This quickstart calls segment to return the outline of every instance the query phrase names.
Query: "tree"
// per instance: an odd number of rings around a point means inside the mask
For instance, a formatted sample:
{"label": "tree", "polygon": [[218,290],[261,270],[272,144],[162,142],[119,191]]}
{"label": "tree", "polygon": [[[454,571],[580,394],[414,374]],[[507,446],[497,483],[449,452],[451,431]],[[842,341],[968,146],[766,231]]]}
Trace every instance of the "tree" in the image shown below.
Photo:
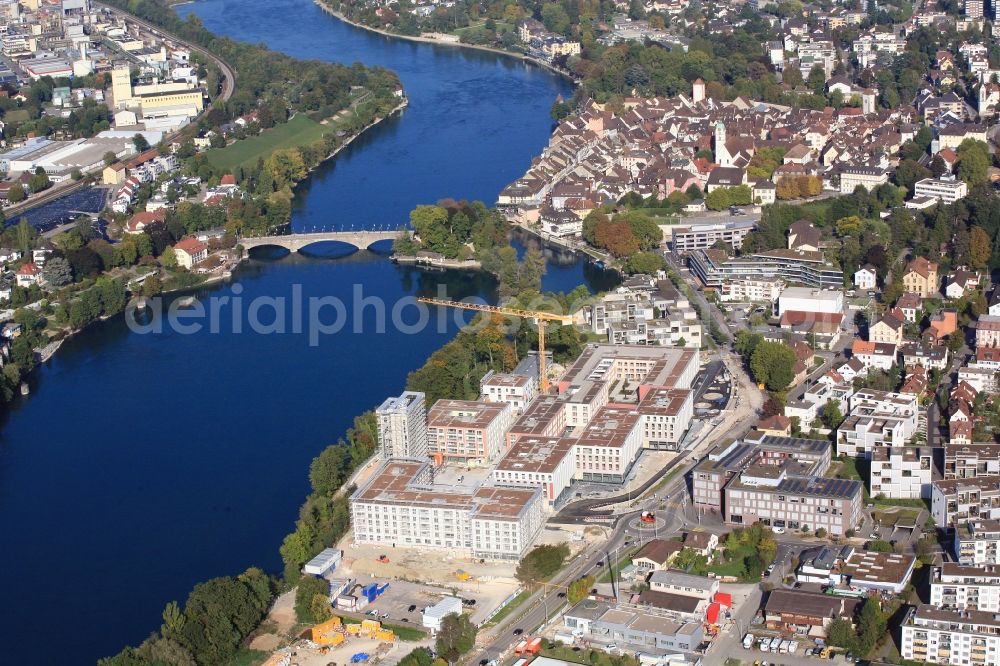
{"label": "tree", "polygon": [[437,653],[443,657],[451,664],[457,662],[461,656],[469,652],[474,646],[477,633],[477,629],[466,614],[450,614],[443,618],[436,638],[435,647]]}
{"label": "tree", "polygon": [[310,482],[314,493],[322,495],[331,494],[340,488],[345,478],[345,473],[348,468],[347,449],[342,443],[326,447],[312,462],[309,471]]}
{"label": "tree", "polygon": [[29,178],[29,188],[33,194],[44,190],[51,186],[51,182],[44,168],[39,166],[36,169],[34,174]]}
{"label": "tree", "polygon": [[665,262],[662,256],[653,252],[639,252],[629,257],[626,262],[625,267],[626,272],[633,274],[641,273],[642,274],[654,275],[665,267]]}
{"label": "tree", "polygon": [[109,166],[113,164],[118,161],[117,155],[113,151],[109,151],[104,154],[103,159],[105,166]]}
{"label": "tree", "polygon": [[537,546],[522,559],[516,570],[516,577],[523,583],[530,586],[547,579],[559,570],[569,555],[569,547],[565,544],[557,545],[543,545]]}
{"label": "tree", "polygon": [[50,286],[58,288],[70,284],[73,280],[73,274],[72,269],[68,261],[62,257],[53,257],[44,263],[42,273],[42,277]]}
{"label": "tree", "polygon": [[322,618],[317,617],[318,605],[314,602],[317,596],[322,598],[327,608],[329,608],[330,583],[325,580],[308,574],[299,580],[295,596],[295,611],[298,622],[308,624],[314,624],[329,619],[329,616]]}
{"label": "tree", "polygon": [[794,89],[804,83],[801,73],[801,70],[797,67],[792,66],[785,69],[782,73],[782,82]]}
{"label": "tree", "polygon": [[820,416],[820,418],[826,428],[834,431],[843,422],[844,418],[838,402],[834,400],[829,400],[823,407]]}
{"label": "tree", "polygon": [[958,158],[957,163],[957,176],[970,185],[985,181],[991,161],[989,149],[985,143],[972,139],[965,139],[957,149]]}
{"label": "tree", "polygon": [[593,586],[596,580],[594,576],[588,575],[574,581],[568,586],[567,595],[569,603],[574,604],[588,597]]}
{"label": "tree", "polygon": [[797,360],[794,351],[789,347],[780,343],[765,340],[756,345],[750,360],[750,367],[756,381],[760,384],[764,384],[770,391],[779,392],[788,387],[794,377],[794,366]]}
{"label": "tree", "polygon": [[826,75],[822,66],[818,65],[814,65],[810,71],[806,82],[808,87],[811,89],[813,93],[819,96],[823,95],[825,91],[826,81]]}
{"label": "tree", "polygon": [[863,605],[858,620],[856,649],[863,656],[868,654],[886,631],[886,621],[879,604],[874,598],[868,597]]}
{"label": "tree", "polygon": [[137,133],[132,137],[132,141],[136,151],[139,153],[141,153],[150,149],[150,145],[144,135],[140,133]]}
{"label": "tree", "polygon": [[22,201],[27,197],[23,186],[20,182],[14,182],[8,190],[8,200],[12,203],[18,203]]}
{"label": "tree", "polygon": [[71,171],[70,176],[72,180],[77,181],[81,180],[83,178],[83,174],[79,168],[73,168]]}
{"label": "tree", "polygon": [[856,637],[851,622],[843,618],[835,618],[830,625],[827,631],[827,641],[829,645],[847,650],[855,650]]}
{"label": "tree", "polygon": [[164,268],[172,269],[177,267],[178,263],[177,262],[176,254],[172,246],[167,246],[160,255],[159,260],[161,264]]}
{"label": "tree", "polygon": [[989,235],[981,226],[973,226],[969,232],[969,257],[971,266],[977,270],[982,270],[986,268],[992,254],[992,247]]}

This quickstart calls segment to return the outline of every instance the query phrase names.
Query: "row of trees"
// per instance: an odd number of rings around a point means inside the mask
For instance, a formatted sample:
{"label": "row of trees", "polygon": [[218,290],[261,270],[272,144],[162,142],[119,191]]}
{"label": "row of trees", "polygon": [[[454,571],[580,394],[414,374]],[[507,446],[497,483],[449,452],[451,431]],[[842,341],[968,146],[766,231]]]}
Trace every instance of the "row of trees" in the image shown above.
{"label": "row of trees", "polygon": [[[377,447],[377,423],[374,413],[369,411],[355,418],[353,425],[346,434],[346,438],[328,447],[311,462],[309,473],[311,491],[300,509],[294,532],[286,536],[280,548],[280,552],[284,565],[284,578],[286,582],[294,584],[301,578],[301,566],[329,545],[337,542],[349,528],[350,513],[346,493],[339,492],[343,485],[360,465],[370,457]],[[309,605],[312,601],[311,595],[305,602]]]}
{"label": "row of trees", "polygon": [[200,666],[229,664],[246,639],[264,618],[275,594],[275,582],[260,569],[252,568],[235,577],[220,577],[196,585],[186,600],[183,609],[175,602],[170,602],[164,609],[162,626],[138,647],[128,647],[117,655],[99,660],[99,666]]}
{"label": "row of trees", "polygon": [[657,248],[662,240],[662,233],[656,221],[641,209],[629,210],[615,214],[609,206],[593,210],[583,221],[582,235],[585,241],[594,246],[606,250],[617,258],[627,258],[640,252]]}

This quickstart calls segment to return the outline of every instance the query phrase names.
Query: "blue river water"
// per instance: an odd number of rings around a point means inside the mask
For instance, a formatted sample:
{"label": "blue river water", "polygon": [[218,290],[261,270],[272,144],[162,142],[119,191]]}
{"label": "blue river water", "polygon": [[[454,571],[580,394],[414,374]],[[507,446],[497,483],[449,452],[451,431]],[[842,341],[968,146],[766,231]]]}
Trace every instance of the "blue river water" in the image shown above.
{"label": "blue river water", "polygon": [[[31,378],[31,397],[16,403],[0,422],[0,524],[5,528],[0,583],[5,595],[0,617],[4,664],[86,664],[141,640],[158,627],[165,603],[184,599],[194,583],[255,565],[279,571],[278,545],[292,525],[306,491],[308,461],[345,431],[354,416],[403,388],[405,377],[456,332],[456,323],[407,335],[391,327],[378,333],[375,307],[365,309],[359,334],[352,325],[311,345],[307,334],[237,332],[230,307],[223,307],[219,331],[136,333],[119,317],[91,327],[72,339]],[[383,65],[398,71],[412,102],[407,111],[363,136],[301,186],[292,222],[297,230],[401,225],[414,205],[448,197],[493,201],[501,188],[522,173],[552,131],[548,110],[556,95],[570,95],[568,83],[538,68],[497,55],[392,40],[344,25],[318,10],[309,0],[209,0],[180,8],[200,15],[211,30],[243,40],[265,43],[296,56]],[[443,283],[451,297],[496,298],[493,279],[478,273],[427,272],[396,266],[377,251],[354,252],[335,246],[315,246],[309,255],[260,254],[238,271],[231,283],[201,291],[201,297],[282,298],[336,296],[351,307],[356,288],[391,305],[410,294],[434,295]],[[567,291],[581,283],[603,290],[614,279],[574,258],[552,255],[544,288]]]}

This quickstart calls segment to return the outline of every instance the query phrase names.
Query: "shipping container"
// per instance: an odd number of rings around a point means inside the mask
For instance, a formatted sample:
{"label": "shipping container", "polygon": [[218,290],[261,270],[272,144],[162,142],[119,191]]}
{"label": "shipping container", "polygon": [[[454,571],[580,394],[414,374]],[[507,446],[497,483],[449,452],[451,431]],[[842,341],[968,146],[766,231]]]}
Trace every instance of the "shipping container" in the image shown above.
{"label": "shipping container", "polygon": [[575,637],[571,634],[563,633],[555,633],[554,640],[557,642],[563,643],[568,645],[572,645],[575,641]]}
{"label": "shipping container", "polygon": [[522,640],[515,646],[514,653],[519,656],[525,653],[528,643],[526,640]]}
{"label": "shipping container", "polygon": [[536,655],[540,652],[542,640],[541,637],[536,637],[530,641],[525,649],[525,653],[528,654]]}

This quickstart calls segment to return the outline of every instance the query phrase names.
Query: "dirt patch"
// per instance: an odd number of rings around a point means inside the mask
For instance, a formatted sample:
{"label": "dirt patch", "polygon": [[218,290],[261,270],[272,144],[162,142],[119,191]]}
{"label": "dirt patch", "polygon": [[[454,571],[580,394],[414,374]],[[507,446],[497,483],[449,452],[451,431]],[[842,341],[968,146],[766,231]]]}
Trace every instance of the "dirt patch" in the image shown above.
{"label": "dirt patch", "polygon": [[259,635],[252,640],[249,647],[255,650],[268,651],[272,651],[278,648],[281,643],[281,638],[277,635],[268,633]]}

